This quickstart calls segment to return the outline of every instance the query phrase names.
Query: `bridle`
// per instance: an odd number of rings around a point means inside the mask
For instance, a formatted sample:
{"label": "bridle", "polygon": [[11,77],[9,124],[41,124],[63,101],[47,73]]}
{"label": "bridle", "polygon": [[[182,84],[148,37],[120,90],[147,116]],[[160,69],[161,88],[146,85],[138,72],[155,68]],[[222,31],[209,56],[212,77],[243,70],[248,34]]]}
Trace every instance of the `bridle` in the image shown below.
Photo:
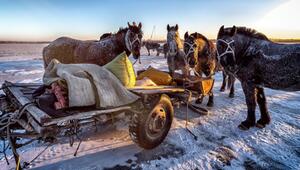
{"label": "bridle", "polygon": [[137,42],[141,43],[141,42],[137,34],[135,36],[133,40],[132,41],[129,39],[129,35],[131,31],[129,30],[128,30],[125,36],[125,40],[126,48],[130,51],[132,51],[132,45]]}
{"label": "bridle", "polygon": [[226,44],[227,46],[226,50],[221,54],[219,54],[218,49],[216,49],[217,53],[217,56],[220,63],[220,61],[221,57],[226,55],[227,54],[232,54],[234,62],[234,66],[233,70],[231,66],[228,68],[230,69],[229,71],[233,73],[235,75],[240,69],[239,65],[238,64],[237,66],[235,53],[232,46],[230,45],[235,42],[233,41],[235,40],[227,41],[226,41],[222,39],[218,39],[216,43],[221,42]]}
{"label": "bridle", "polygon": [[[131,31],[129,30],[128,30],[125,36],[125,43],[127,50],[131,52],[132,50],[132,45],[137,42],[141,44],[141,40],[139,38],[137,34],[135,36],[133,40],[132,41],[129,39],[129,35]],[[141,62],[140,55],[133,64],[134,65],[139,59],[139,64],[141,64]]]}
{"label": "bridle", "polygon": [[184,42],[185,45],[186,43],[189,47],[188,52],[186,53],[185,54],[186,59],[190,54],[194,52],[195,48],[194,45],[197,45],[195,43],[191,44],[193,43]]}
{"label": "bridle", "polygon": [[233,56],[234,62],[236,61],[235,54],[235,53],[231,45],[233,42],[234,44],[234,40],[228,41],[226,41],[222,39],[218,39],[216,43],[221,42],[226,44],[227,46],[226,50],[221,54],[220,55],[218,49],[216,49],[218,59],[220,62],[221,57],[227,54],[232,54]]}
{"label": "bridle", "polygon": [[[201,75],[197,72],[195,68],[191,68],[189,65],[189,61],[188,57],[191,53],[195,51],[195,49],[194,45],[196,45],[196,43],[192,43],[184,42],[185,45],[186,43],[189,47],[188,51],[189,52],[185,53],[185,57],[184,58],[185,62],[188,67],[188,69],[193,71],[196,76],[201,77]],[[210,77],[214,75],[212,75],[207,76]]]}

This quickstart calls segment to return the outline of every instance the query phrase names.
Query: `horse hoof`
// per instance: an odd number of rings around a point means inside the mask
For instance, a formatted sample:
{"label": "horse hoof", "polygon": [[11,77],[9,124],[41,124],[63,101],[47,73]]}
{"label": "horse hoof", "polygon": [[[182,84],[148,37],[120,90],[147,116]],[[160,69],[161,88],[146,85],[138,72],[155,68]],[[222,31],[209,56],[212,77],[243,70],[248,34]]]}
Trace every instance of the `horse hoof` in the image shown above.
{"label": "horse hoof", "polygon": [[208,102],[207,105],[209,107],[213,107],[214,103],[212,102]]}
{"label": "horse hoof", "polygon": [[259,119],[256,124],[256,127],[261,129],[266,127],[266,124],[267,126],[270,122],[270,120],[267,120]]}
{"label": "horse hoof", "polygon": [[230,93],[229,96],[229,98],[234,98],[234,93]]}
{"label": "horse hoof", "polygon": [[247,121],[243,121],[239,126],[238,124],[238,128],[242,130],[248,130],[255,125],[255,122],[253,123]]}
{"label": "horse hoof", "polygon": [[220,91],[220,92],[224,92],[225,90],[225,88],[221,88]]}

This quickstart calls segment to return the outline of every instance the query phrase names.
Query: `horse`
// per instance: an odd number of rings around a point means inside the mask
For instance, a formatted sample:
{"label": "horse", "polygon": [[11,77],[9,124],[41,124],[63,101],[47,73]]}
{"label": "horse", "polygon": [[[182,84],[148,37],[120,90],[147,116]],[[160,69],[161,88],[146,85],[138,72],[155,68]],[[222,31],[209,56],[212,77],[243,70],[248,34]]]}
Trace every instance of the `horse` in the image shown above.
{"label": "horse", "polygon": [[[195,72],[195,74],[201,77],[202,77],[202,73],[203,74],[208,77],[213,75],[216,71],[217,62],[216,53],[215,47],[212,41],[208,40],[206,37],[201,34],[196,32],[189,35],[187,31],[184,36],[184,50],[189,67],[193,68]],[[209,99],[208,101],[207,106],[212,107],[214,103],[214,99],[213,90],[211,89],[212,90],[208,93],[209,95]],[[204,96],[200,95],[196,101],[197,104],[203,103],[202,102]]]}
{"label": "horse", "polygon": [[[263,128],[270,123],[271,119],[268,111],[266,99],[264,92],[264,87],[265,87],[277,90],[290,91],[300,91],[300,44],[281,44],[273,42],[267,38],[264,34],[250,28],[232,26],[234,27],[225,28],[221,26],[218,33],[217,40],[217,54],[219,61],[226,71],[235,76],[241,83],[246,100],[247,108],[247,116],[246,120],[241,122],[238,127],[243,130],[247,130],[255,125],[259,128]],[[256,122],[255,112],[256,104],[258,104],[261,115],[260,119]]]}
{"label": "horse", "polygon": [[154,50],[152,51],[156,50],[157,52],[157,56],[159,56],[160,50],[159,52],[160,44],[158,43],[149,41],[145,41],[143,44],[147,50],[148,52],[148,56],[150,56],[150,50]]}
{"label": "horse", "polygon": [[109,33],[105,33],[101,35],[99,41],[100,41],[106,38],[111,36],[112,35],[113,35],[111,32]]}
{"label": "horse", "polygon": [[167,57],[168,49],[168,44],[166,43],[164,43],[162,47],[163,48],[163,52],[165,59]]}
{"label": "horse", "polygon": [[190,74],[189,68],[187,63],[185,57],[184,53],[182,49],[182,45],[178,30],[178,25],[170,27],[168,23],[167,28],[167,44],[168,48],[167,55],[167,61],[169,72],[173,78],[174,76],[175,70],[181,70],[183,75],[183,77],[188,77]]}
{"label": "horse", "polygon": [[43,49],[43,57],[45,69],[50,62],[54,58],[65,64],[72,63],[85,63],[96,64],[102,66],[113,60],[119,54],[125,51],[128,56],[132,53],[133,56],[136,60],[140,57],[141,41],[143,35],[141,29],[143,24],[139,23],[137,26],[134,22],[132,25],[128,23],[128,28],[120,28],[118,32],[109,36],[108,36],[100,41],[83,41],[70,38],[66,37],[61,37],[57,39],[51,43]]}

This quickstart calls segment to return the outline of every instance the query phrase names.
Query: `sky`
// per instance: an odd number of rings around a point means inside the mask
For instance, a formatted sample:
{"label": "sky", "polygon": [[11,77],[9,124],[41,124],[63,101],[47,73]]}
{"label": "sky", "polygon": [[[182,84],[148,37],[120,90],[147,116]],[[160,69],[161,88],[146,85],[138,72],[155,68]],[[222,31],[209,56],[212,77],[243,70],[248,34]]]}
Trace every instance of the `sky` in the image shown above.
{"label": "sky", "polygon": [[165,39],[167,31],[166,28],[167,24],[173,25],[178,24],[181,39],[185,32],[198,32],[210,38],[216,38],[219,27],[223,25],[227,27],[234,25],[239,26],[245,26],[256,29],[271,38],[300,38],[300,24],[299,20],[300,16],[300,1],[298,0],[226,0],[119,0],[0,0],[0,40],[29,41],[51,41],[61,36],[68,36],[80,39],[99,39],[100,35],[107,32],[115,32],[121,27],[126,27],[128,22],[142,22],[143,25],[144,39]]}

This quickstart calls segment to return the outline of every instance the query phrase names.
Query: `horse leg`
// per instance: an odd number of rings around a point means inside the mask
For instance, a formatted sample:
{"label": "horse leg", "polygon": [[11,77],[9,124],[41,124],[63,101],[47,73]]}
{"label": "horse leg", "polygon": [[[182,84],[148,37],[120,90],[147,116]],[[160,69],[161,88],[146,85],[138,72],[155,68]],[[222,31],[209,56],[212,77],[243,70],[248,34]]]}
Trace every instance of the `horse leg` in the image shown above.
{"label": "horse leg", "polygon": [[271,120],[270,116],[268,112],[266,98],[264,93],[264,89],[260,87],[258,87],[257,89],[256,87],[257,91],[256,96],[258,105],[259,105],[260,110],[261,114],[261,118],[257,121],[256,126],[259,128],[263,128],[268,124],[269,124]]}
{"label": "horse leg", "polygon": [[221,92],[224,92],[225,91],[226,83],[227,75],[223,69],[222,73],[223,77],[222,85],[220,89]]}
{"label": "horse leg", "polygon": [[157,56],[159,56],[159,49],[156,49],[157,53]]}
{"label": "horse leg", "polygon": [[245,95],[248,112],[247,119],[241,123],[238,127],[242,130],[247,130],[251,127],[255,125],[255,116],[256,100],[255,89],[255,85],[252,83],[242,82],[242,88]]}
{"label": "horse leg", "polygon": [[148,55],[149,57],[150,55],[150,51],[147,47]]}
{"label": "horse leg", "polygon": [[230,86],[231,84],[229,96],[231,98],[235,97],[234,96],[234,89],[235,77],[231,75],[229,75],[228,81],[230,81]]}
{"label": "horse leg", "polygon": [[212,89],[210,93],[209,91],[209,97],[207,105],[209,107],[213,107],[214,103],[214,95],[212,91]]}

